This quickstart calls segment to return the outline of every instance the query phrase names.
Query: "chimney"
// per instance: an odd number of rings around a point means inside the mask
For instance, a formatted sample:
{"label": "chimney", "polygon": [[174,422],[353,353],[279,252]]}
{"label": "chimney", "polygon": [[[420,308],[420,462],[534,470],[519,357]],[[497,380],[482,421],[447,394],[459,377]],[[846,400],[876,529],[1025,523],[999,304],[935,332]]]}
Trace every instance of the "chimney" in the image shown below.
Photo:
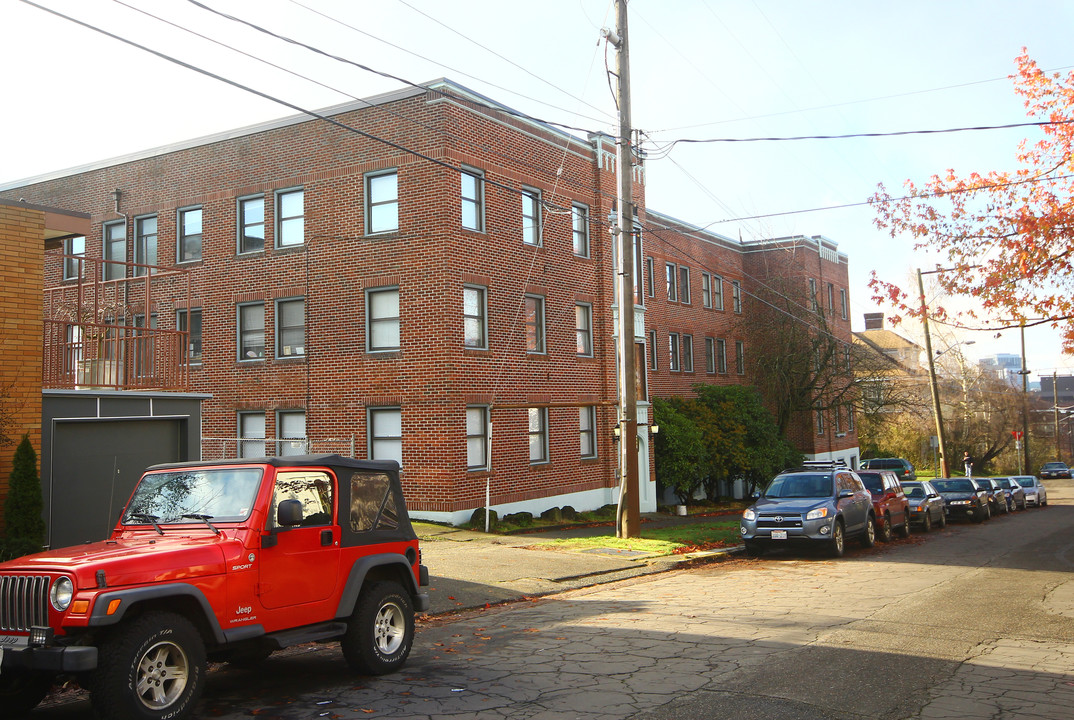
{"label": "chimney", "polygon": [[865,330],[881,330],[884,326],[884,313],[864,313],[865,326]]}

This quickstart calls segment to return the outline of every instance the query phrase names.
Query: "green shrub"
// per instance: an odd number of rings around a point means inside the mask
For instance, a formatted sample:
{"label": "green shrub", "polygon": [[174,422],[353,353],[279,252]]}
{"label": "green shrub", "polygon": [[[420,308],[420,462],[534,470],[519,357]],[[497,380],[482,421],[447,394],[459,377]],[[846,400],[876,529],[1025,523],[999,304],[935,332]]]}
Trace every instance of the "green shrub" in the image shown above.
{"label": "green shrub", "polygon": [[28,435],[24,435],[14,454],[12,470],[9,477],[8,493],[4,506],[5,532],[3,552],[6,557],[15,557],[39,551],[43,548],[46,532],[43,516],[43,504],[41,484],[37,468],[37,457]]}

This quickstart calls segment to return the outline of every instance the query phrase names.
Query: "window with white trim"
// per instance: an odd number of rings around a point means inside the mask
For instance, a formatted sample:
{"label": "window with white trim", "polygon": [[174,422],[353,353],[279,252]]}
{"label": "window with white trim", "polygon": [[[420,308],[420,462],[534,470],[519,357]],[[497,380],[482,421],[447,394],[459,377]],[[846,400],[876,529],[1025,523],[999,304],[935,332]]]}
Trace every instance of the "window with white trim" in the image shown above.
{"label": "window with white trim", "polygon": [[717,373],[722,374],[727,374],[727,368],[726,341],[723,339],[716,339],[716,361]]}
{"label": "window with white trim", "polygon": [[241,458],[262,457],[266,455],[266,420],[264,411],[256,412],[239,412],[237,418],[239,439],[237,456]]}
{"label": "window with white trim", "polygon": [[369,459],[382,460],[394,460],[402,466],[402,436],[401,407],[381,407],[368,409],[368,453]]}
{"label": "window with white trim", "polygon": [[585,459],[591,459],[597,457],[596,432],[596,408],[592,406],[579,407],[579,424],[580,458]]}
{"label": "window with white trim", "polygon": [[589,238],[589,207],[578,203],[572,205],[572,237],[573,251],[576,256],[583,257],[589,257],[590,253]]}
{"label": "window with white trim", "polygon": [[63,254],[71,257],[64,258],[63,271],[63,279],[65,280],[81,278],[84,271],[83,269],[86,250],[84,236],[77,236],[68,238],[63,241]]}
{"label": "window with white trim", "polygon": [[528,439],[530,464],[542,464],[549,462],[548,425],[548,413],[547,408],[528,408]]}
{"label": "window with white trim", "polygon": [[290,298],[276,301],[276,358],[300,357],[305,355],[305,315],[304,298]]}
{"label": "window with white trim", "polygon": [[737,314],[742,314],[742,295],[740,282],[736,280],[731,281],[732,287],[732,292],[733,312]]}
{"label": "window with white trim", "polygon": [[536,246],[541,246],[541,191],[533,188],[522,187],[521,196],[522,218],[522,237],[525,244]]}
{"label": "window with white trim", "polygon": [[[158,261],[157,257],[157,216],[152,215],[134,218],[134,261],[140,265],[156,266]],[[149,268],[136,266],[133,272],[134,276],[143,276],[149,273]]]}
{"label": "window with white trim", "polygon": [[526,352],[536,354],[543,354],[545,350],[545,302],[543,296],[531,295],[526,295],[524,299],[524,315],[526,338]]}
{"label": "window with white trim", "polygon": [[265,239],[265,203],[263,194],[253,197],[241,198],[237,199],[237,215],[238,253],[263,252]]}
{"label": "window with white trim", "polygon": [[681,335],[681,354],[682,368],[683,372],[693,372],[693,340],[692,335],[686,334]]}
{"label": "window with white trim", "polygon": [[722,311],[724,308],[723,281],[722,277],[714,274],[713,279],[713,305],[714,309]]}
{"label": "window with white trim", "polygon": [[589,303],[576,303],[575,307],[576,325],[576,353],[580,356],[593,357],[593,349],[592,307]]}
{"label": "window with white trim", "polygon": [[463,289],[464,346],[471,349],[487,349],[487,289],[481,286],[465,285]]}
{"label": "window with white trim", "polygon": [[275,246],[279,248],[299,246],[305,243],[304,190],[303,188],[276,191],[276,233]]}
{"label": "window with white trim", "polygon": [[461,209],[461,226],[466,229],[480,232],[484,230],[484,177],[481,171],[468,168],[462,168],[460,173],[461,195],[460,201]]}
{"label": "window with white trim", "polygon": [[680,276],[679,291],[679,299],[682,304],[690,304],[691,300],[690,293],[690,268],[685,266],[680,266],[679,269]]}
{"label": "window with white trim", "polygon": [[185,208],[177,210],[177,262],[187,262],[201,260],[203,239],[202,234],[202,207]]}
{"label": "window with white trim", "polygon": [[646,284],[646,293],[648,297],[655,297],[654,261],[652,257],[646,257],[645,260]]}
{"label": "window with white trim", "polygon": [[367,352],[381,352],[399,350],[401,345],[400,298],[398,287],[366,290]]}
{"label": "window with white trim", "polygon": [[839,292],[840,296],[841,317],[844,321],[848,318],[848,314],[847,293],[845,288],[841,288]]}
{"label": "window with white trim", "polygon": [[238,339],[237,345],[239,361],[263,360],[265,355],[265,311],[263,303],[245,303],[238,305],[237,311]]}
{"label": "window with white trim", "polygon": [[668,301],[675,302],[678,300],[677,280],[677,269],[675,265],[671,263],[666,263],[666,297]]}
{"label": "window with white trim", "polygon": [[745,375],[744,344],[742,341],[735,341],[735,350],[736,372],[739,375]]}
{"label": "window with white trim", "polygon": [[706,372],[710,374],[715,373],[716,366],[715,361],[715,338],[705,337],[705,354]]}
{"label": "window with white trim", "polygon": [[365,210],[366,216],[366,234],[370,235],[398,231],[399,224],[398,173],[393,170],[388,172],[372,173],[365,176],[366,202]]}
{"label": "window with white trim", "polygon": [[680,371],[680,366],[679,337],[678,333],[669,333],[669,371]]}
{"label": "window with white trim", "polygon": [[489,410],[487,406],[467,406],[466,411],[467,468],[470,471],[483,471],[489,469]]}
{"label": "window with white trim", "polygon": [[814,312],[818,311],[817,290],[817,284],[815,278],[809,278],[808,281],[810,309]]}
{"label": "window with white trim", "polygon": [[126,223],[122,221],[103,225],[103,258],[106,262],[102,263],[102,280],[113,280],[125,278],[126,273],[126,267],[123,263],[127,260],[126,229]]}
{"label": "window with white trim", "polygon": [[710,309],[712,308],[712,278],[710,274],[702,271],[701,276],[702,302],[703,308]]}
{"label": "window with white trim", "polygon": [[200,364],[202,360],[202,312],[200,308],[182,309],[177,311],[176,326],[179,331],[187,333],[187,343],[188,349],[187,362],[191,364]]}
{"label": "window with white trim", "polygon": [[649,340],[648,344],[649,348],[649,368],[653,370],[658,370],[657,351],[657,330],[649,330]]}

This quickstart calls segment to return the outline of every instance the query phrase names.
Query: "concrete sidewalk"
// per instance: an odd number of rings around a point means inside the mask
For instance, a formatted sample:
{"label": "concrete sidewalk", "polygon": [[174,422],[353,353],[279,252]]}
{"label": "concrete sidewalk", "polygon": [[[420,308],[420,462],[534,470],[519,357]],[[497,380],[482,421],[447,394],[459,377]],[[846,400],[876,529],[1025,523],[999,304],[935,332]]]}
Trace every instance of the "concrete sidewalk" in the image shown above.
{"label": "concrete sidewalk", "polygon": [[[583,551],[568,551],[533,549],[534,545],[553,539],[590,536],[609,533],[609,527],[588,527],[561,529],[513,535],[502,535],[419,523],[417,529],[421,541],[422,561],[430,570],[430,615],[473,608],[569,590],[672,569],[684,562],[736,552],[740,547],[684,555],[654,556],[645,553],[602,548]],[[711,516],[678,517],[654,513],[644,515],[642,529],[711,521]]]}

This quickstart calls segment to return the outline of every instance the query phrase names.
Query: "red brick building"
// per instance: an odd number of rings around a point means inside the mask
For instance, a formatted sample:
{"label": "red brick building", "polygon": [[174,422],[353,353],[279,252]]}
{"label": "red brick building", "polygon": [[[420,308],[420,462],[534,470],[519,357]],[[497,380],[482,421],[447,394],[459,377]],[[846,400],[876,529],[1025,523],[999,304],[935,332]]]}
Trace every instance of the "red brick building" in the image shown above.
{"label": "red brick building", "polygon": [[[116,299],[94,312],[109,324],[188,331],[189,390],[213,395],[204,404],[202,453],[208,457],[317,451],[400,459],[408,499],[417,516],[460,522],[485,503],[486,491],[500,513],[570,505],[583,510],[616,501],[614,256],[607,221],[615,196],[615,152],[609,136],[578,138],[515,113],[446,80],[330,109],[335,124],[301,115],[0,187],[0,196],[91,214],[92,231],[84,240],[70,239],[45,262],[46,285],[70,285],[87,272],[106,282],[141,274],[156,278],[152,298]],[[743,245],[645,210],[644,167],[637,167],[634,190],[643,232],[636,340],[647,344],[649,392],[686,394],[692,382],[744,382],[750,339],[733,333],[731,319],[749,286],[748,257],[767,251],[767,243]],[[804,239],[817,246],[824,280],[847,292],[846,260],[828,240]],[[643,462],[642,508],[656,507],[655,486]],[[127,377],[153,373],[126,357]],[[817,454],[816,435],[803,439],[803,451]],[[856,457],[852,432],[838,444]],[[185,270],[171,281],[159,268]],[[722,340],[727,366],[716,359]]]}

